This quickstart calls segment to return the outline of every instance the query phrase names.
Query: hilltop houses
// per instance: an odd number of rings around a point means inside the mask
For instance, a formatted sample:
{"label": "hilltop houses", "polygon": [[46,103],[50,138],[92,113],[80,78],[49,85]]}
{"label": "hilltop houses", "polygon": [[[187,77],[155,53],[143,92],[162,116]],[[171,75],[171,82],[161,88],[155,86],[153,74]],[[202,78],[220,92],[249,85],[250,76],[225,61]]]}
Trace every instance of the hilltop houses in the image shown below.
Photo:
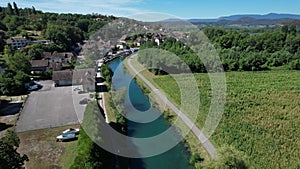
{"label": "hilltop houses", "polygon": [[50,42],[50,40],[36,40],[32,41],[26,38],[27,37],[16,38],[13,37],[9,38],[6,42],[6,43],[14,48],[20,49],[21,48],[31,44],[49,44]]}
{"label": "hilltop houses", "polygon": [[25,38],[9,38],[6,43],[11,46],[15,48],[21,48],[29,44],[30,44],[30,40],[29,40]]}
{"label": "hilltop houses", "polygon": [[43,52],[41,60],[32,60],[30,61],[31,65],[31,70],[32,74],[38,74],[36,75],[42,74],[43,71],[50,70],[57,71],[61,70],[68,69],[70,65],[69,66],[68,62],[76,59],[76,55],[74,53],[70,52],[52,52],[54,53],[47,52]]}

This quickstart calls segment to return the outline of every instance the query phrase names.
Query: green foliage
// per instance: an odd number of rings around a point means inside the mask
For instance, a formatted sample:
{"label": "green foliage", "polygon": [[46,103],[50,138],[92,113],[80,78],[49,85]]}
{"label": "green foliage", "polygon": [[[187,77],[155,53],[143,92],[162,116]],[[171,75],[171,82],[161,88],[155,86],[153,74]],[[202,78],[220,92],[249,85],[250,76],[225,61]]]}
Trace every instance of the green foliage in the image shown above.
{"label": "green foliage", "polygon": [[204,66],[203,64],[196,54],[182,43],[173,38],[166,38],[164,42],[160,46],[156,46],[156,44],[152,41],[147,42],[141,45],[141,49],[139,55],[138,61],[148,68],[151,71],[155,74],[178,73],[183,73],[187,71],[187,66],[194,72],[205,72]]}
{"label": "green foliage", "polygon": [[200,163],[204,161],[204,158],[200,156],[201,155],[197,152],[193,153],[190,159],[189,163],[197,169],[202,167],[201,166]]}
{"label": "green foliage", "polygon": [[13,15],[13,13],[14,15],[12,6],[9,2],[7,6],[7,10],[6,14],[9,15]]}
{"label": "green foliage", "polygon": [[296,59],[298,60],[292,60],[294,61],[290,62],[290,69],[295,70],[300,70],[300,59]]}
{"label": "green foliage", "polygon": [[43,32],[43,34],[47,40],[48,39],[59,45],[62,45],[64,50],[71,50],[71,47],[75,45],[76,43],[81,42],[82,42],[84,38],[83,35],[82,31],[79,28],[70,26],[64,26],[62,27],[61,25],[51,24],[50,23],[47,25],[47,29]]}
{"label": "green foliage", "polygon": [[205,168],[210,169],[245,169],[249,168],[247,162],[247,160],[244,154],[244,153],[241,152],[237,150],[232,146],[230,146],[224,145],[226,146],[222,146],[218,151],[218,159],[212,160],[207,164]]}
{"label": "green foliage", "polygon": [[[219,53],[221,59],[225,70],[228,71],[255,71],[266,70],[270,67],[276,67],[285,65],[289,65],[298,55],[296,54],[299,50],[300,34],[296,30],[295,26],[284,26],[280,29],[270,29],[266,28],[257,33],[239,32],[237,30],[233,30],[222,28],[205,28],[203,31],[212,42]],[[250,31],[252,29],[247,29]]]}
{"label": "green foliage", "polygon": [[6,135],[0,140],[0,165],[1,163],[0,169],[7,169],[11,168],[18,169],[23,169],[24,162],[29,160],[26,154],[22,156],[17,152],[17,148],[19,147],[19,142],[20,142],[18,137],[14,132],[10,131],[8,131]]}
{"label": "green foliage", "polygon": [[5,136],[6,137],[4,137],[0,140],[3,141],[5,143],[10,145],[14,147],[18,147],[20,143],[20,140],[16,134],[17,133],[12,132],[14,131],[8,130]]}
{"label": "green foliage", "polygon": [[[299,104],[300,96],[299,90],[300,76],[300,71],[281,71],[252,72],[230,72],[226,73],[227,89],[227,94],[225,107],[221,121],[211,139],[219,145],[230,144],[240,151],[243,151],[249,158],[249,167],[258,168],[297,168],[298,162],[299,147],[300,143],[296,133],[300,133],[300,126],[298,113],[300,110]],[[197,115],[196,125],[201,128],[204,124],[211,104],[211,90],[209,78],[207,74],[194,74],[199,87],[200,101],[199,113]],[[171,76],[160,76],[153,79],[156,83],[176,105],[181,105],[181,100],[180,90],[176,83]],[[191,83],[186,79],[184,74],[178,76],[178,83]],[[190,95],[195,94],[191,90]]]}
{"label": "green foliage", "polygon": [[78,153],[70,169],[84,169],[105,168],[109,168],[109,167],[111,163],[111,159],[113,158],[112,154],[111,154],[107,152],[97,145],[94,141],[102,141],[102,137],[99,137],[103,128],[101,125],[106,122],[99,120],[102,115],[100,112],[96,102],[93,101],[88,104],[85,111],[84,116],[83,122],[81,126],[80,131],[78,142],[77,151]]}
{"label": "green foliage", "polygon": [[4,59],[7,66],[7,68],[4,73],[0,73],[0,93],[3,94],[18,94],[23,93],[25,92],[25,88],[24,84],[29,81],[29,77],[30,69],[31,65],[30,65],[28,57],[23,54],[19,52],[17,52],[13,53],[9,48],[6,48],[5,51]]}
{"label": "green foliage", "polygon": [[112,108],[116,111],[114,112],[117,123],[121,125],[121,131],[124,133],[126,133],[127,129],[127,122],[125,117],[123,116],[126,116],[125,108],[124,106],[125,102],[125,98],[127,90],[126,88],[122,88],[117,91],[114,91],[112,95],[112,99],[110,103]]}
{"label": "green foliage", "polygon": [[108,83],[109,84],[110,84],[112,79],[113,73],[112,71],[107,64],[103,64],[100,69],[102,76],[105,77],[105,78]]}
{"label": "green foliage", "polygon": [[16,15],[17,15],[21,14],[19,12],[19,10],[16,3],[14,2],[13,1],[14,10]]}

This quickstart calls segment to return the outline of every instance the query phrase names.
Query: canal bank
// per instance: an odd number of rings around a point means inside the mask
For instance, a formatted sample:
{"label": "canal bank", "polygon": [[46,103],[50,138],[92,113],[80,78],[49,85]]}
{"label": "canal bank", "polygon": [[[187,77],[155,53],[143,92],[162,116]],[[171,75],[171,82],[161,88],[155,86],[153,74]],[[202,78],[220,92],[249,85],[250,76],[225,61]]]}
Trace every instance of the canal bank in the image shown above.
{"label": "canal bank", "polygon": [[[216,153],[215,149],[213,145],[209,140],[202,137],[202,133],[197,132],[199,131],[202,132],[198,129],[197,128],[198,131],[195,131],[194,126],[191,131],[183,139],[183,141],[186,145],[191,153],[192,158],[200,155],[201,157],[201,162],[197,162],[199,166],[199,163],[202,167],[208,160],[212,158],[216,158]],[[155,76],[154,74],[150,72],[141,65],[137,60],[138,55],[134,55],[124,61],[124,65],[126,69],[136,80],[140,86],[148,92],[146,93],[151,93],[151,90],[160,90],[159,86],[157,86],[153,79]],[[173,119],[178,120],[178,113],[176,113],[165,104],[160,97],[156,94],[151,94],[152,98],[154,95],[154,99],[158,105],[158,106],[165,109],[166,110],[164,115],[166,119],[172,123],[175,120]],[[184,124],[180,123],[175,127],[182,128],[186,127],[186,121]],[[145,79],[151,83],[153,89],[150,88],[145,81]],[[140,75],[136,75],[138,71]],[[175,105],[176,107],[179,105]],[[131,63],[131,65],[128,64]],[[141,75],[142,77],[139,76]],[[171,101],[166,101],[169,102]]]}
{"label": "canal bank", "polygon": [[[127,123],[128,136],[134,138],[145,138],[152,137],[166,131],[169,127],[167,120],[163,117],[162,113],[158,109],[152,108],[148,98],[143,92],[141,88],[128,72],[124,70],[123,63],[121,59],[117,59],[109,63],[109,66],[114,73],[112,80],[112,84],[115,90],[118,90],[127,86],[128,82],[130,84],[128,89],[127,95],[125,101],[125,108],[128,119],[142,118],[147,121],[147,119],[153,116],[160,115],[158,118],[153,121],[146,123],[139,123],[132,120],[128,120]],[[148,169],[158,169],[173,168],[184,169],[191,168],[189,162],[190,156],[188,151],[184,144],[181,142],[174,147],[167,151],[155,156],[144,158],[135,158],[130,160],[130,169],[139,169],[143,168]],[[136,110],[137,109],[142,112],[147,111],[148,113],[141,116],[133,113],[132,107],[128,106],[130,102]],[[144,148],[136,146],[136,151],[140,151]],[[150,146],[156,147],[154,146],[161,144],[159,141]],[[144,152],[139,152],[142,154]]]}

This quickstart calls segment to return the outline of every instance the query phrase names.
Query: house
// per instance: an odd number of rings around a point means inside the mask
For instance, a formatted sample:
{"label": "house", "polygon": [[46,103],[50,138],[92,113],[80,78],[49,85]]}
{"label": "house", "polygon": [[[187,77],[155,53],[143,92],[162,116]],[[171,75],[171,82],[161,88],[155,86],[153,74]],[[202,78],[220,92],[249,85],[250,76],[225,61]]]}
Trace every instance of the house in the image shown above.
{"label": "house", "polygon": [[49,44],[50,42],[50,40],[46,40],[45,39],[41,40],[36,40],[30,42],[33,44]]}
{"label": "house", "polygon": [[52,79],[55,83],[55,86],[63,86],[78,85],[82,85],[84,91],[94,91],[95,89],[95,70],[93,69],[79,69],[77,70],[71,70],[57,71],[53,71]]}
{"label": "house", "polygon": [[31,60],[30,62],[31,66],[31,70],[32,74],[40,74],[44,71],[47,70],[48,66],[49,68],[49,62],[46,60]]}
{"label": "house", "polygon": [[68,86],[72,85],[73,75],[73,74],[72,70],[67,70],[63,71],[53,71],[52,78],[53,82],[54,80],[55,86]]}
{"label": "house", "polygon": [[42,57],[47,60],[50,62],[48,63],[55,62],[62,63],[66,63],[71,60],[75,59],[75,55],[71,52],[53,52],[52,54],[49,52],[43,52],[43,56]]}
{"label": "house", "polygon": [[63,67],[62,63],[54,62],[50,62],[49,65],[49,69],[52,69],[54,71],[58,71],[63,69]]}
{"label": "house", "polygon": [[9,45],[11,45],[13,47],[17,48],[21,48],[29,44],[30,44],[30,40],[29,40],[24,37],[25,38],[9,38],[6,43]]}

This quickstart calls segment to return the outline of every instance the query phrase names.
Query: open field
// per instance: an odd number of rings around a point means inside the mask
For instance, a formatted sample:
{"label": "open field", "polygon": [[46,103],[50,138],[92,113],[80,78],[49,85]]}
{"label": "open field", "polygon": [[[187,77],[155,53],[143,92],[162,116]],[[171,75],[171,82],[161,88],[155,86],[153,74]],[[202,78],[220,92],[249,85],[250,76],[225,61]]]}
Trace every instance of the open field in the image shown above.
{"label": "open field", "polygon": [[[299,114],[300,110],[300,71],[267,71],[265,72],[232,72],[226,73],[227,83],[227,101],[225,106],[225,110],[219,125],[212,137],[212,139],[217,145],[230,144],[234,146],[238,149],[245,152],[249,156],[250,163],[253,168],[296,168],[300,166],[299,153],[300,155],[300,141],[299,137],[300,129],[300,118]],[[203,126],[210,104],[210,83],[207,74],[195,74],[200,92],[200,102],[201,100],[200,112],[197,119],[197,124],[199,127]],[[168,97],[178,105],[180,105],[180,91],[174,80],[169,76],[158,76],[153,79],[159,87],[164,90]],[[184,75],[177,75],[180,79],[185,80]]]}
{"label": "open field", "polygon": [[37,130],[30,131],[18,133],[20,140],[20,146],[18,150],[21,154],[27,154],[29,158],[29,162],[26,162],[26,168],[31,169],[68,169],[73,162],[75,158],[77,151],[77,141],[61,142],[56,142],[56,136],[60,135],[62,131],[70,127],[79,127],[79,125],[72,125],[68,126]]}

